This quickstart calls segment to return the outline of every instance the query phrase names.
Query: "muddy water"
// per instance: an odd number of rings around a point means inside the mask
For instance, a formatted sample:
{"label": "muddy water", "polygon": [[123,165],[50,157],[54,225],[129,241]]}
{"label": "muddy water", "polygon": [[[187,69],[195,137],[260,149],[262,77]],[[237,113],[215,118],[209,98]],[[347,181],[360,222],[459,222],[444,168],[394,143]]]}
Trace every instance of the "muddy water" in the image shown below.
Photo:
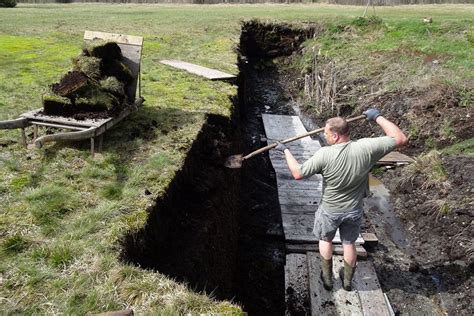
{"label": "muddy water", "polygon": [[[388,190],[381,181],[370,175],[369,182],[371,196],[366,199],[365,203],[366,207],[366,211],[373,211],[379,215],[376,225],[383,225],[385,230],[391,238],[392,241],[401,249],[407,250],[409,246],[409,243],[406,237],[406,233],[404,228],[398,217],[394,214],[393,208],[390,202],[390,195]],[[373,214],[370,218],[374,219]]]}

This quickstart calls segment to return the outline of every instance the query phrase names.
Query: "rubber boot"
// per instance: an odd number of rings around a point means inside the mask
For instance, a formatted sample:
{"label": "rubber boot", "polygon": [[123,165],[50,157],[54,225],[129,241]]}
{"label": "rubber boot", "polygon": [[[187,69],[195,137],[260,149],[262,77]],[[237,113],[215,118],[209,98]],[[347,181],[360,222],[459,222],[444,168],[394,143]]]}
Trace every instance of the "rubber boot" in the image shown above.
{"label": "rubber boot", "polygon": [[356,267],[356,266],[353,267],[344,260],[344,269],[341,269],[340,274],[341,279],[343,288],[347,291],[351,291],[352,289],[351,283]]}
{"label": "rubber boot", "polygon": [[321,278],[323,282],[323,285],[326,290],[331,291],[333,287],[332,272],[333,266],[333,262],[332,258],[328,260],[327,260],[322,257],[321,258],[322,265],[321,267],[322,269],[321,274]]}

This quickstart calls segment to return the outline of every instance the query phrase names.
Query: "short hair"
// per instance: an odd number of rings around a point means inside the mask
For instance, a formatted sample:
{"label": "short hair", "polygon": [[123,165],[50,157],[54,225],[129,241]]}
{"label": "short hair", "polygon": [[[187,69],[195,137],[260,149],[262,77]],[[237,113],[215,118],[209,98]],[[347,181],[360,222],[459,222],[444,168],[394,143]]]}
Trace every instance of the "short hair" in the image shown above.
{"label": "short hair", "polygon": [[331,118],[326,121],[326,124],[330,130],[334,133],[336,133],[343,136],[348,136],[349,134],[349,128],[347,122],[344,118],[340,117],[333,117],[335,118]]}

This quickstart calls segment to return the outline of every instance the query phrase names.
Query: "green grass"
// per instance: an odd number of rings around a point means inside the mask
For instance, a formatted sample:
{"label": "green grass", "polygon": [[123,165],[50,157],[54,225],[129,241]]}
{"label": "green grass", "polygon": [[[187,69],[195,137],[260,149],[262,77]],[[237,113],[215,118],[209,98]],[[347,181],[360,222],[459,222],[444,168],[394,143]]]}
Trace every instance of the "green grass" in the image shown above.
{"label": "green grass", "polygon": [[[390,10],[377,10],[376,15],[364,19],[360,17],[349,19],[345,18],[337,19],[326,24],[328,26],[323,34],[311,41],[306,42],[306,47],[317,47],[323,55],[331,57],[342,71],[342,77],[348,82],[363,77],[379,77],[376,83],[384,86],[385,91],[415,88],[419,86],[424,86],[435,79],[459,87],[465,87],[466,91],[464,103],[469,102],[470,98],[469,91],[473,90],[474,66],[473,43],[470,36],[474,22],[472,15],[472,6],[466,6],[466,11],[458,14],[456,19],[451,13],[444,15],[431,11],[427,16],[433,17],[433,23],[422,23],[423,14],[418,9],[408,10],[402,15],[400,11],[407,7],[401,7]],[[303,63],[310,61],[310,56],[303,57]],[[434,65],[431,61],[438,61]],[[400,14],[397,18],[396,13]]]}
{"label": "green grass", "polygon": [[[207,113],[229,116],[233,109],[228,97],[236,94],[236,87],[223,82],[212,82],[160,64],[159,59],[180,59],[237,74],[235,47],[238,43],[241,20],[258,18],[264,21],[316,22],[325,24],[326,32],[318,39],[308,42],[306,46],[321,45],[323,53],[341,62],[350,61],[359,66],[362,75],[384,67],[389,72],[391,64],[406,60],[408,65],[419,65],[423,54],[439,54],[444,60],[438,72],[456,84],[472,75],[472,15],[474,7],[470,5],[389,7],[376,8],[382,23],[355,26],[353,21],[363,13],[364,7],[317,5],[106,5],[102,4],[38,5],[20,4],[16,9],[0,10],[0,119],[11,119],[28,110],[40,107],[41,94],[72,67],[71,59],[80,53],[84,29],[144,36],[142,63],[142,93],[146,100],[145,106],[106,134],[103,153],[94,159],[90,158],[88,142],[48,145],[40,150],[26,150],[18,144],[19,132],[15,130],[0,130],[0,194],[1,254],[0,267],[2,311],[7,314],[82,314],[129,308],[138,313],[157,314],[238,313],[240,308],[230,302],[216,301],[158,273],[128,265],[118,260],[117,248],[121,239],[130,232],[142,229],[147,220],[147,206],[164,193],[183,163],[189,149],[205,122]],[[407,78],[420,76],[420,70],[394,80],[394,88]],[[422,16],[432,16],[432,26],[419,23]],[[468,89],[462,96],[466,107],[472,98]],[[383,57],[370,57],[372,52],[381,52]],[[350,32],[342,31],[348,25]]]}
{"label": "green grass", "polygon": [[441,152],[444,154],[448,155],[467,154],[473,154],[474,152],[474,138],[469,138],[471,139],[468,139],[450,146],[442,149]]}

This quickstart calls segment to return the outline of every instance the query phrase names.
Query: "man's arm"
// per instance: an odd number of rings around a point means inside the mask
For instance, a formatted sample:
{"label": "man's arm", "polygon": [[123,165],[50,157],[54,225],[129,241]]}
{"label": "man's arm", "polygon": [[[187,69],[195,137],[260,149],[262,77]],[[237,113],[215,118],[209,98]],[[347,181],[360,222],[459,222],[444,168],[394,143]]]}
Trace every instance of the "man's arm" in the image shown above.
{"label": "man's arm", "polygon": [[303,177],[300,171],[300,165],[296,159],[294,157],[291,152],[287,149],[285,149],[284,152],[287,163],[291,173],[293,176],[295,180],[299,180],[303,178]]}
{"label": "man's arm", "polygon": [[396,142],[396,147],[400,147],[404,145],[408,142],[408,140],[404,133],[401,131],[399,127],[387,119],[382,116],[378,116],[375,121],[384,131],[386,135],[394,138]]}
{"label": "man's arm", "polygon": [[282,143],[278,142],[276,147],[274,149],[278,151],[283,152],[290,171],[293,176],[296,180],[299,180],[303,178],[303,176],[300,171],[300,165],[286,146]]}
{"label": "man's arm", "polygon": [[369,121],[375,121],[384,131],[386,135],[395,139],[397,148],[404,145],[408,142],[407,138],[397,125],[396,125],[387,119],[383,117],[378,109],[370,109],[364,112],[364,113]]}

